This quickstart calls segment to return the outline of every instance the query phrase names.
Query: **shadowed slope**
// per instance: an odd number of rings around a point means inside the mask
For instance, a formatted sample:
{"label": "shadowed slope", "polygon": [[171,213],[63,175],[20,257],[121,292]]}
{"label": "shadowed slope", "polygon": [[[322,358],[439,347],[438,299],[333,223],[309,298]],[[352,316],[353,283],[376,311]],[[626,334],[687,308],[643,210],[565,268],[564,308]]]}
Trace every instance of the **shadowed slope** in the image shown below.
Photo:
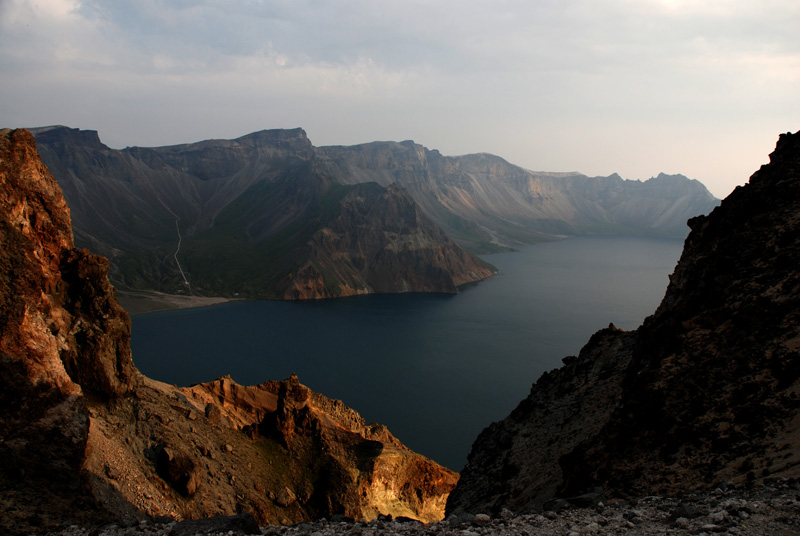
{"label": "shadowed slope", "polygon": [[800,272],[800,134],[782,134],[769,162],[752,176],[748,185],[736,189],[708,217],[696,217],[688,222],[692,229],[661,305],[637,330],[627,333],[611,328],[596,333],[576,357],[565,358],[563,367],[544,374],[533,386],[530,394],[507,418],[488,427],[476,440],[459,484],[448,500],[448,512],[494,510],[507,507],[520,512],[535,510],[554,495],[573,496],[601,486],[610,496],[668,494],[710,486],[725,480],[737,483],[755,483],[768,476],[800,476]]}

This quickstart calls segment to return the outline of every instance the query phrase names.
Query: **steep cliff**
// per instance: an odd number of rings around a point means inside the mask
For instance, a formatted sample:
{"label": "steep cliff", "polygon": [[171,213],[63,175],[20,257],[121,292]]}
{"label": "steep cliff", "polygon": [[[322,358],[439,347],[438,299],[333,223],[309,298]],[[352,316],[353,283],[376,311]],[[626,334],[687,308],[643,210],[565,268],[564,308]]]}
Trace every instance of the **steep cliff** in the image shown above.
{"label": "steep cliff", "polygon": [[341,200],[340,213],[324,228],[314,233],[307,244],[306,263],[285,280],[287,287],[284,296],[291,299],[320,296],[329,297],[376,292],[383,293],[410,292],[458,292],[459,286],[486,278],[496,273],[495,269],[460,248],[426,217],[406,191],[393,185],[383,188],[374,183],[365,183],[353,187]]}
{"label": "steep cliff", "polygon": [[[62,186],[72,209],[77,243],[107,256],[112,262],[111,279],[119,288],[159,290],[172,293],[270,298],[314,298],[376,292],[426,291],[452,292],[455,285],[479,280],[494,272],[450,241],[483,253],[583,233],[625,233],[685,236],[685,219],[710,211],[718,203],[700,183],[681,176],[660,175],[645,182],[624,180],[617,176],[591,178],[579,174],[530,172],[489,154],[447,157],[412,142],[377,142],[349,147],[314,147],[301,129],[259,131],[233,140],[212,140],[168,147],[111,149],[102,144],[96,132],[60,127],[33,128],[43,159]],[[392,212],[405,222],[399,231],[387,217],[379,217],[388,199],[394,199]]]}
{"label": "steep cliff", "polygon": [[0,405],[3,409],[0,421],[0,497],[1,508],[0,529],[6,532],[40,525],[47,526],[68,516],[77,521],[103,516],[80,477],[90,425],[89,404],[104,403],[129,393],[137,383],[137,372],[132,363],[129,348],[130,320],[118,304],[106,277],[107,260],[74,248],[68,210],[58,185],[40,161],[30,132],[0,130],[0,325]]}
{"label": "steep cliff", "polygon": [[188,388],[169,386],[139,375],[130,356],[130,318],[119,305],[107,276],[108,260],[73,247],[69,211],[57,184],[39,159],[32,134],[26,131],[0,130],[0,409],[0,533],[13,534],[47,530],[65,523],[103,523],[114,519],[126,522],[165,515],[178,519],[249,512],[262,524],[295,522],[338,514],[367,520],[381,513],[430,520],[442,517],[446,497],[459,476],[406,448],[382,426],[365,424],[358,414],[336,401],[310,391],[295,378],[252,387],[241,387],[228,378]]}
{"label": "steep cliff", "polygon": [[299,457],[299,462],[286,462],[287,472],[277,487],[279,504],[281,494],[296,498],[297,508],[306,510],[311,518],[328,517],[335,513],[356,519],[375,519],[379,514],[408,517],[425,521],[442,519],[447,496],[458,480],[457,474],[411,451],[393,436],[386,427],[373,423],[368,425],[359,414],[339,401],[330,399],[303,386],[293,374],[289,379],[279,382],[267,382],[259,386],[241,387],[228,377],[182,390],[188,401],[209,412],[209,404],[219,407],[220,422],[251,436],[261,435],[274,441],[287,452],[289,461]]}
{"label": "steep cliff", "polygon": [[[178,146],[113,150],[101,143],[96,132],[58,127],[33,129],[44,161],[62,185],[73,212],[78,242],[110,257],[113,267],[111,278],[120,288],[158,290],[172,293],[263,298],[311,299],[377,292],[457,292],[457,285],[477,281],[496,273],[493,268],[460,248],[444,234],[399,189],[388,190],[375,184],[344,185],[321,170],[314,147],[301,129],[261,131],[233,140],[213,140]],[[399,229],[380,212],[386,210],[388,198],[403,227]]]}
{"label": "steep cliff", "polygon": [[124,519],[167,516],[179,519],[207,517],[220,514],[252,513],[260,524],[287,524],[337,515],[358,519],[375,519],[380,513],[429,521],[442,518],[447,495],[455,485],[459,475],[407,449],[383,426],[365,423],[356,412],[305,387],[294,377],[280,382],[272,381],[256,386],[241,386],[228,377],[182,389],[145,378],[133,396],[117,402],[113,408],[91,407],[93,418],[84,470],[101,505]]}
{"label": "steep cliff", "polygon": [[457,488],[448,499],[448,511],[496,511],[504,507],[520,512],[535,510],[554,495],[573,496],[601,487],[608,496],[666,494],[706,487],[724,481],[753,484],[768,476],[800,476],[800,353],[800,275],[796,270],[800,257],[800,134],[782,134],[769,162],[752,176],[748,185],[736,189],[710,216],[693,218],[682,255],[659,309],[632,333],[609,328],[595,334],[577,357],[564,358],[564,366],[543,375],[532,387],[530,395],[504,420],[493,424],[477,438]]}
{"label": "steep cliff", "polygon": [[395,183],[404,187],[430,217],[452,237],[473,248],[490,251],[496,248],[556,239],[564,236],[588,233],[606,233],[686,236],[686,219],[710,212],[718,202],[700,182],[678,175],[660,175],[645,182],[621,179],[617,174],[606,177],[589,177],[576,173],[530,172],[491,154],[476,154],[454,157],[446,157],[411,141],[398,142],[377,142],[347,147],[332,146],[317,148],[319,164],[337,181],[348,184],[371,180],[383,185]]}

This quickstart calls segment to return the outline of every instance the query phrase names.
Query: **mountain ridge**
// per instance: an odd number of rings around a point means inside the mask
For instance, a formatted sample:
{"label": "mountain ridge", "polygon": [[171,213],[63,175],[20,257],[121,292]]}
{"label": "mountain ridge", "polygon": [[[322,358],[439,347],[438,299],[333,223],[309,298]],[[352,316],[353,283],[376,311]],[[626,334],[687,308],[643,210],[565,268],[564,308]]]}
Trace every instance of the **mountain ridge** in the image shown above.
{"label": "mountain ridge", "polygon": [[[596,200],[607,201],[623,193],[624,188],[650,188],[658,182],[625,180],[615,174],[608,177],[590,177],[577,173],[533,172],[514,165],[497,156],[485,153],[448,157],[410,141],[402,142],[375,142],[353,146],[328,146],[319,148],[319,152],[328,159],[328,172],[343,182],[371,179],[383,184],[395,182],[405,187],[436,223],[461,243],[486,248],[507,247],[589,232],[639,232],[650,227],[649,232],[685,237],[685,219],[712,209],[717,202],[699,181],[686,180],[694,198],[692,205],[670,216],[664,206],[644,205],[641,215],[614,214],[614,207],[609,205],[598,211]],[[651,226],[653,212],[663,221]],[[672,208],[682,203],[672,195]],[[642,198],[634,203],[641,206]]]}
{"label": "mountain ridge", "polygon": [[[488,277],[495,271],[481,260],[465,253],[450,239],[485,252],[581,232],[620,232],[671,233],[684,228],[685,218],[710,209],[714,200],[702,186],[688,181],[680,186],[691,192],[654,201],[642,195],[631,196],[632,187],[622,179],[536,176],[491,154],[447,157],[412,142],[375,142],[358,146],[314,147],[302,129],[258,131],[232,140],[212,140],[155,148],[130,147],[119,151],[107,148],[93,132],[61,127],[33,129],[42,158],[60,182],[72,209],[77,242],[107,256],[112,262],[111,280],[121,288],[207,295],[302,299],[375,292],[422,291],[453,292],[459,285]],[[350,238],[337,242],[351,248],[327,253],[314,248],[331,235],[352,235],[341,228],[344,199],[384,199],[357,194],[371,182],[386,190],[392,184],[396,206],[404,206],[412,226],[398,232],[366,233],[381,238],[368,246],[374,260],[379,242],[384,253],[415,243],[400,259],[405,274],[412,265],[417,275],[388,283],[391,272],[366,274],[359,268],[331,260],[363,257]],[[426,240],[409,241],[411,234],[425,233]],[[374,217],[370,225],[384,225],[388,222]],[[602,206],[592,199],[608,198]],[[193,287],[186,288],[183,271]],[[441,279],[441,270],[454,276]],[[573,201],[563,192],[571,188]]]}
{"label": "mountain ridge", "polygon": [[[343,296],[379,291],[414,291],[457,292],[458,284],[477,281],[496,272],[488,264],[466,253],[428,222],[424,215],[413,215],[414,207],[399,189],[386,190],[396,210],[399,206],[409,213],[411,225],[390,233],[372,235],[379,241],[372,244],[359,243],[360,251],[332,251],[329,239],[327,254],[313,248],[326,235],[338,234],[328,226],[340,225],[344,199],[365,203],[386,202],[386,196],[364,196],[358,193],[368,186],[339,184],[315,168],[313,147],[302,129],[261,131],[232,140],[215,140],[157,148],[127,148],[118,152],[95,142],[95,135],[59,127],[34,130],[42,156],[62,183],[66,198],[74,205],[73,216],[77,240],[112,259],[112,280],[127,289],[151,289],[175,293],[258,298],[307,299]],[[417,274],[386,285],[387,273],[375,273],[333,259],[353,259],[367,251],[373,256],[397,249],[406,252],[394,262],[406,268],[417,265]],[[425,240],[407,241],[411,235],[425,236]],[[371,206],[360,208],[366,215]],[[345,248],[347,239],[337,242]]]}

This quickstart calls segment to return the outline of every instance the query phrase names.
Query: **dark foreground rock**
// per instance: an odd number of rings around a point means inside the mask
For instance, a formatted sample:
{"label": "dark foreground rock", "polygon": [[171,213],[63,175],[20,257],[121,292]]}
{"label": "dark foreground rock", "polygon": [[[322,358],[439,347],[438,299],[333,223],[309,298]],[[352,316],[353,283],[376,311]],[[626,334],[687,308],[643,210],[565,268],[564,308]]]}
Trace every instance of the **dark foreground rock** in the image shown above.
{"label": "dark foreground rock", "polygon": [[241,514],[233,516],[216,516],[209,518],[194,520],[187,520],[179,523],[171,524],[169,536],[193,536],[197,534],[222,533],[226,534],[245,535],[261,534],[258,524],[253,516],[249,514]]}
{"label": "dark foreground rock", "polygon": [[[275,536],[389,536],[393,535],[412,536],[480,536],[485,535],[534,536],[626,535],[633,536],[682,534],[705,535],[721,534],[747,536],[788,536],[800,533],[800,485],[794,479],[781,479],[753,489],[735,488],[724,484],[712,491],[698,492],[671,498],[651,496],[625,501],[611,499],[589,508],[568,508],[555,512],[550,511],[539,514],[518,515],[506,510],[493,517],[483,514],[461,514],[439,522],[426,524],[412,521],[383,518],[369,522],[319,521],[284,527],[271,526],[261,527],[259,534]],[[174,536],[179,527],[187,526],[188,522],[180,523],[163,520],[159,522],[144,522],[130,527],[110,526],[91,528],[73,526],[51,534],[55,536]],[[198,523],[198,530],[189,534],[217,535],[248,534],[245,530],[232,528],[204,531]]]}
{"label": "dark foreground rock", "polygon": [[496,514],[505,508],[520,512],[536,512],[552,497],[574,497],[601,487],[612,496],[676,495],[722,482],[757,483],[770,476],[800,476],[800,278],[800,134],[782,134],[768,163],[752,176],[748,185],[738,188],[709,215],[690,219],[691,232],[659,309],[632,333],[610,327],[595,334],[577,356],[565,357],[563,367],[541,375],[529,394],[507,418],[488,426],[475,442],[457,487],[448,499],[448,513],[483,511]]}

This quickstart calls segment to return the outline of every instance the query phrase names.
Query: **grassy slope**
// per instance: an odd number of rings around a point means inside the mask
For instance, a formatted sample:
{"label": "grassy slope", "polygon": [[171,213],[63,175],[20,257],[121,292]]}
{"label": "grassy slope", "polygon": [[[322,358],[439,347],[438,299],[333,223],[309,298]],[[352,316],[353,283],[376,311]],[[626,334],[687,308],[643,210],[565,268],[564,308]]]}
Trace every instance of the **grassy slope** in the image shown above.
{"label": "grassy slope", "polygon": [[[240,295],[264,298],[280,297],[275,290],[281,279],[305,261],[302,250],[313,234],[339,214],[341,199],[355,186],[345,186],[327,182],[316,177],[288,177],[270,183],[262,182],[253,186],[226,207],[218,216],[213,227],[194,236],[187,241],[184,256],[187,275],[197,289],[204,293],[227,296]],[[298,181],[315,192],[311,198],[301,197],[305,192],[298,191]],[[265,220],[264,214],[273,216]]]}

